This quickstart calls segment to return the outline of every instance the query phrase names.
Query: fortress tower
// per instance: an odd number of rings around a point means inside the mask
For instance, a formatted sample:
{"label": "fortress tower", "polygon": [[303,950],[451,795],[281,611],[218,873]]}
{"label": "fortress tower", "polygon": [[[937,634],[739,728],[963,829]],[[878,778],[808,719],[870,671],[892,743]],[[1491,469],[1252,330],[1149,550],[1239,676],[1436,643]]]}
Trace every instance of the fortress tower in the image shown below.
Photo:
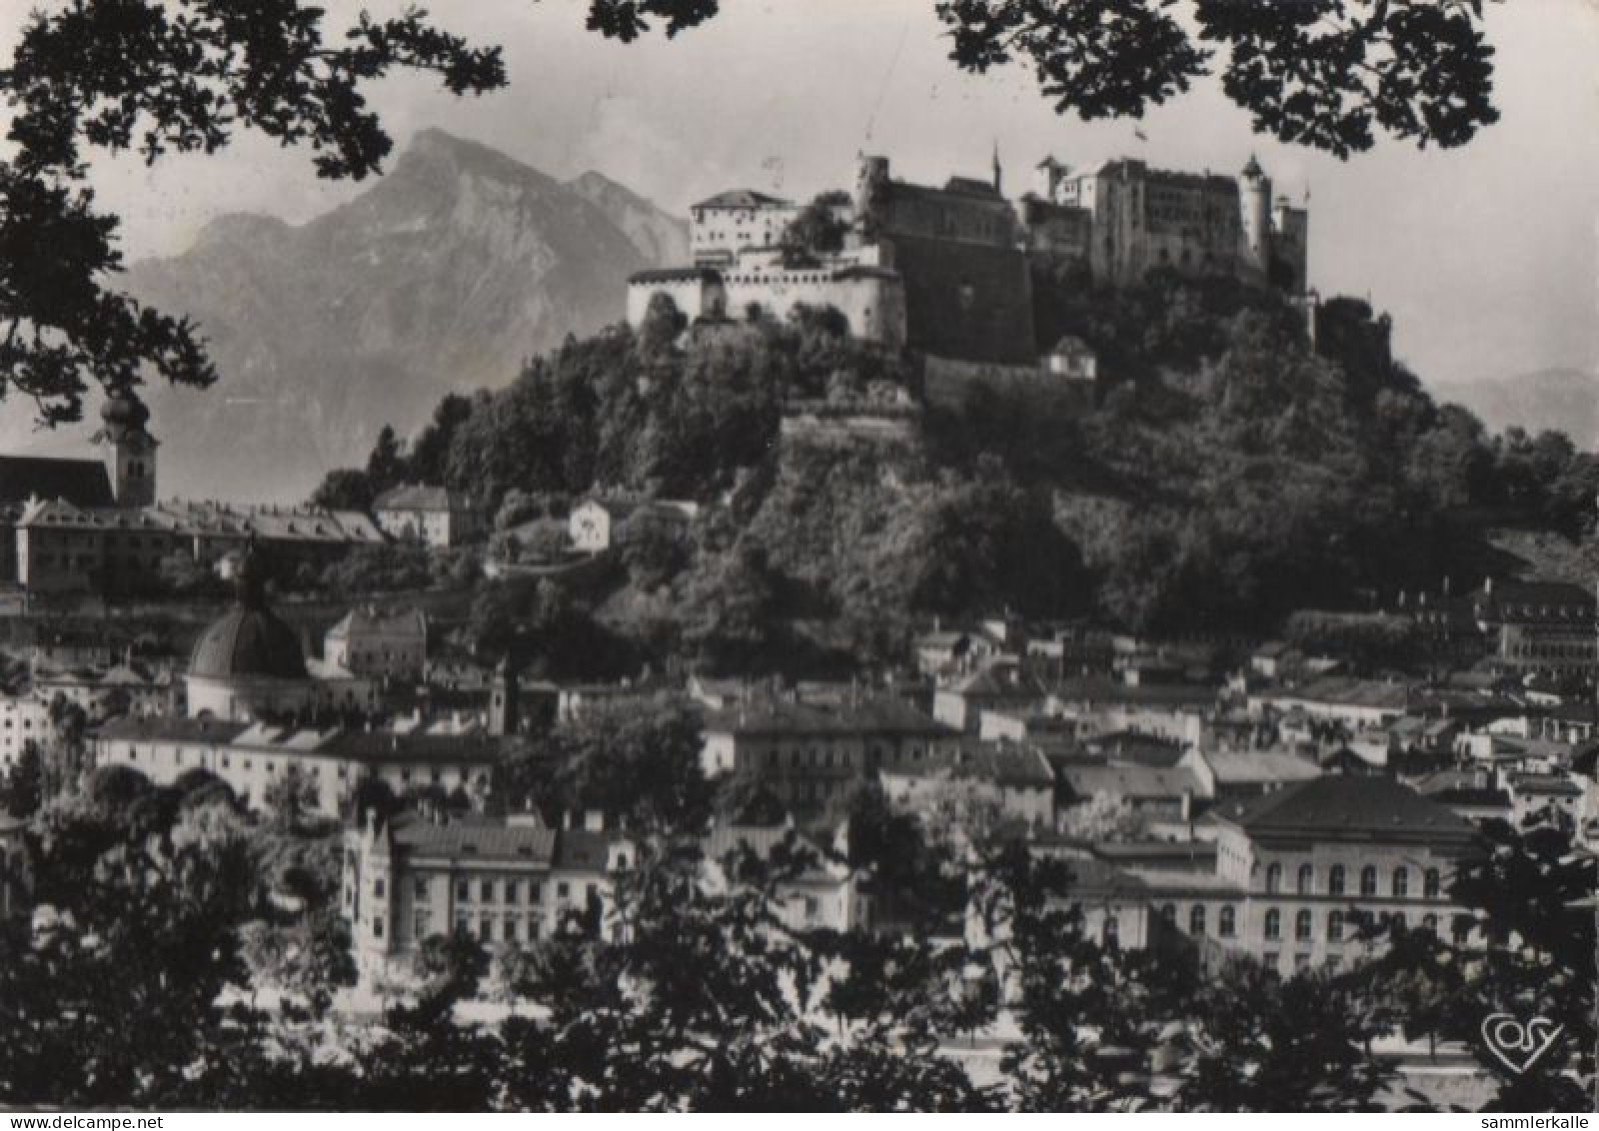
{"label": "fortress tower", "polygon": [[1239,177],[1241,215],[1242,257],[1247,264],[1257,269],[1264,275],[1269,275],[1272,251],[1271,207],[1272,203],[1272,182],[1252,155]]}
{"label": "fortress tower", "polygon": [[872,232],[875,227],[877,207],[882,200],[890,180],[890,165],[887,157],[862,155],[859,159],[854,196],[854,213],[857,223],[865,234]]}
{"label": "fortress tower", "polygon": [[122,508],[152,506],[156,500],[156,451],[158,443],[147,430],[149,409],[132,392],[122,391],[109,398],[101,408],[103,427],[96,439],[110,447],[109,462],[115,503]]}

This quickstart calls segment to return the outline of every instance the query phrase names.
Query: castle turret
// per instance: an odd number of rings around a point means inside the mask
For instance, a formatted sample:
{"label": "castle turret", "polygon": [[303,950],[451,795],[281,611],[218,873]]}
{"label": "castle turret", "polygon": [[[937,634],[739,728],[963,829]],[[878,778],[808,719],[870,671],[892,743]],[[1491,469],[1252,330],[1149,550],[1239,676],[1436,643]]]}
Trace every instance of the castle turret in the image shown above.
{"label": "castle turret", "polygon": [[1034,192],[1039,198],[1052,203],[1058,203],[1061,183],[1069,173],[1068,166],[1058,161],[1052,156],[1048,156],[1035,167],[1034,180]]}
{"label": "castle turret", "polygon": [[115,500],[120,507],[140,507],[153,505],[156,500],[156,450],[158,443],[147,431],[149,409],[130,391],[121,391],[109,398],[100,409],[103,427],[96,439],[111,448],[109,460]]}
{"label": "castle turret", "polygon": [[1242,253],[1246,262],[1264,275],[1269,274],[1271,258],[1271,208],[1272,184],[1253,154],[1242,172],[1239,180],[1241,215]]}
{"label": "castle turret", "polygon": [[864,155],[860,157],[855,189],[854,210],[856,221],[864,235],[869,236],[873,230],[877,216],[877,207],[883,195],[882,191],[889,181],[890,167],[888,157]]}

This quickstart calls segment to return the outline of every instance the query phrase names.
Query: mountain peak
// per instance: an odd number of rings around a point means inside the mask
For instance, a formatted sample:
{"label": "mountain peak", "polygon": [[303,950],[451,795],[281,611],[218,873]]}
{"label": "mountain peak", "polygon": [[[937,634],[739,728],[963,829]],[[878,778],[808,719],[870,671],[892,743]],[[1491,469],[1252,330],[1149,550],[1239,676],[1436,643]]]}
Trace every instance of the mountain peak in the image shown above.
{"label": "mountain peak", "polygon": [[477,142],[429,128],[411,138],[389,171],[360,193],[300,227],[248,213],[219,217],[188,254],[134,265],[127,275],[128,292],[160,309],[194,318],[207,338],[222,382],[202,392],[151,390],[151,406],[163,438],[163,479],[178,493],[278,499],[304,498],[325,471],[370,448],[382,423],[408,435],[428,420],[442,393],[501,385],[513,377],[523,359],[555,346],[570,333],[588,334],[622,317],[629,275],[641,268],[680,262],[687,254],[686,224],[653,208],[615,183],[586,177],[591,192],[563,183]]}
{"label": "mountain peak", "polygon": [[556,186],[555,179],[480,142],[454,135],[434,126],[416,132],[394,168],[394,174],[414,173],[426,167],[457,175],[464,173],[477,175],[490,179],[546,188]]}

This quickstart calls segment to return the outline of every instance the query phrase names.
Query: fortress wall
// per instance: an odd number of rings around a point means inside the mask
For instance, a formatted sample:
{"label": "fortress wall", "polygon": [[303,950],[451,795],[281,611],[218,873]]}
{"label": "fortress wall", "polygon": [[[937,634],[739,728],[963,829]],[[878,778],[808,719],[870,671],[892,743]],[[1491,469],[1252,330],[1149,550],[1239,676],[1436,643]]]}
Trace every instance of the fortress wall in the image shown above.
{"label": "fortress wall", "polygon": [[705,313],[707,283],[702,277],[688,276],[680,279],[629,282],[627,300],[627,323],[636,329],[642,322],[651,299],[657,293],[665,293],[673,300],[679,311],[692,321]]}
{"label": "fortress wall", "polygon": [[911,347],[935,355],[1009,364],[1033,364],[1038,357],[1034,333],[1031,279],[1026,255],[1021,249],[951,244],[945,241],[896,236],[889,241],[890,261],[904,280],[907,338]]}
{"label": "fortress wall", "polygon": [[844,314],[855,337],[899,349],[906,341],[905,295],[900,280],[885,273],[862,273],[838,277],[830,269],[807,270],[766,273],[728,272],[725,277],[727,314],[740,319],[751,304],[757,304],[779,319],[783,320],[796,305],[832,306]]}

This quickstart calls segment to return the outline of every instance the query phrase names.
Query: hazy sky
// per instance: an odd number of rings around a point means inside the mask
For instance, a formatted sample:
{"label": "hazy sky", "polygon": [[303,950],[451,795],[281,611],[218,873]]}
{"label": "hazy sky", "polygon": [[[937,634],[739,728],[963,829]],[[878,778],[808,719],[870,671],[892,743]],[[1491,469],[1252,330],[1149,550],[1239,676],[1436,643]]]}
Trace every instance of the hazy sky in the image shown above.
{"label": "hazy sky", "polygon": [[[477,40],[505,45],[510,88],[480,99],[461,100],[410,76],[379,86],[374,100],[400,146],[417,129],[434,125],[482,141],[556,176],[598,169],[674,211],[723,188],[747,184],[799,197],[850,181],[854,155],[863,148],[891,156],[897,176],[938,183],[954,172],[983,174],[997,141],[1012,194],[1024,188],[1032,165],[1049,152],[1074,166],[1115,155],[1139,156],[1157,166],[1234,172],[1256,151],[1281,192],[1311,197],[1311,278],[1322,293],[1366,294],[1395,317],[1398,351],[1429,381],[1509,376],[1547,366],[1599,364],[1599,5],[1589,0],[1519,0],[1489,7],[1488,32],[1498,51],[1496,101],[1503,119],[1463,150],[1425,152],[1391,143],[1345,162],[1255,137],[1245,116],[1210,84],[1145,119],[1140,142],[1130,121],[1090,126],[1056,115],[1021,70],[965,77],[948,62],[931,0],[733,0],[713,23],[680,37],[620,46],[584,32],[579,0],[453,0],[430,5],[436,21]],[[216,213],[251,209],[303,221],[361,188],[317,181],[306,154],[247,138],[216,157],[173,159],[149,171],[132,160],[103,165],[96,180],[104,200],[126,217],[128,256],[176,253]],[[369,0],[364,7],[381,16],[403,4]],[[332,0],[330,22],[360,7]],[[0,0],[0,10],[21,12],[23,0]]]}

